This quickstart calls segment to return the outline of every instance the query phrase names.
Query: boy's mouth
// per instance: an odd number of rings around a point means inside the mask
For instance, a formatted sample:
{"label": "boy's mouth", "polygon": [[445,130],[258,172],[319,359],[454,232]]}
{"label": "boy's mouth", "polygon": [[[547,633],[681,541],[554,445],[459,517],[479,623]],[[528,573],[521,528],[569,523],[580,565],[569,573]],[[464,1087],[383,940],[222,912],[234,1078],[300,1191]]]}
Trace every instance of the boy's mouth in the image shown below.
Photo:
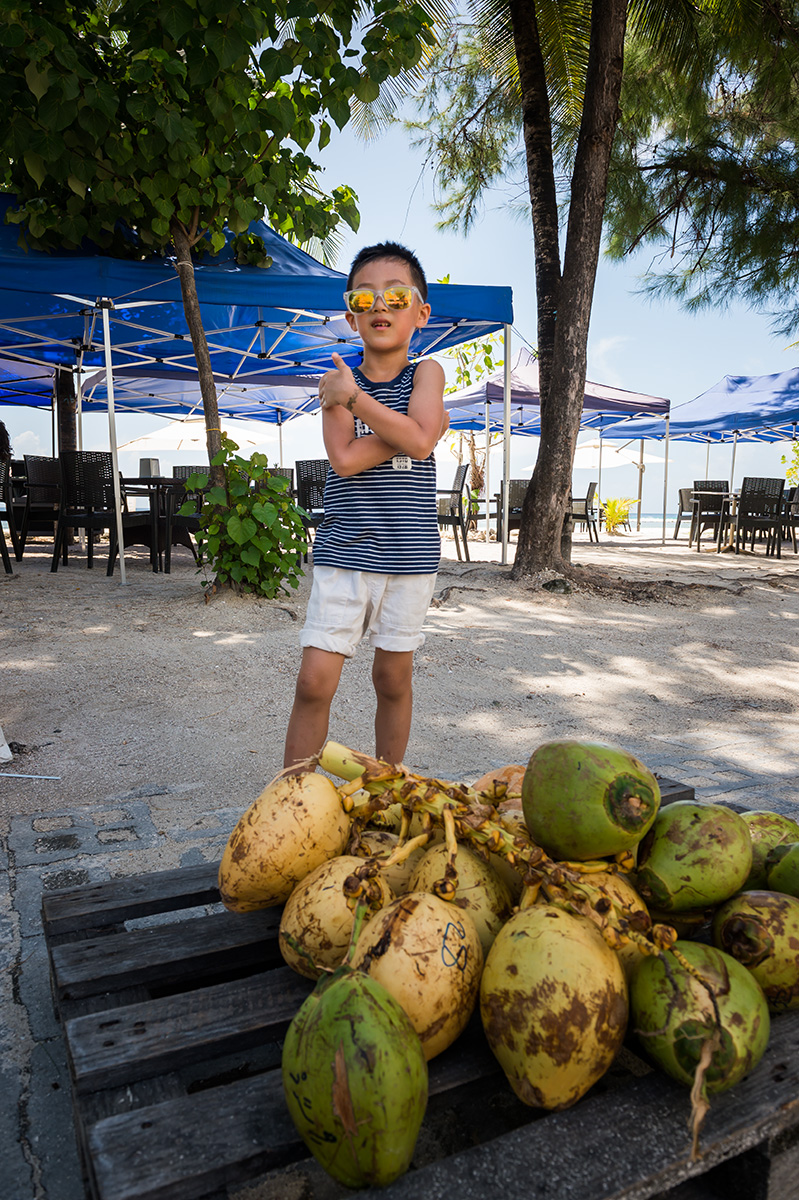
{"label": "boy's mouth", "polygon": [[377,318],[372,321],[372,328],[390,328],[390,322],[384,318]]}

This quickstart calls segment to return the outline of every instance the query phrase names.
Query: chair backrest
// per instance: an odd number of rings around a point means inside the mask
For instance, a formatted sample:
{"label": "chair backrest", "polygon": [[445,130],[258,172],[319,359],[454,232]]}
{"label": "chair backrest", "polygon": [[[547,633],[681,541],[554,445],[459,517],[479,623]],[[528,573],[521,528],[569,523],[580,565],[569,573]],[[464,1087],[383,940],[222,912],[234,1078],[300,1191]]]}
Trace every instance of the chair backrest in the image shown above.
{"label": "chair backrest", "polygon": [[90,508],[96,511],[113,511],[115,505],[112,456],[110,452],[69,450],[61,452],[59,458],[62,473],[63,503],[67,510],[85,511]]}
{"label": "chair backrest", "polygon": [[694,491],[714,492],[713,491],[726,493],[729,492],[729,480],[695,480],[693,486]]}
{"label": "chair backrest", "polygon": [[179,480],[184,481],[189,478],[191,474],[201,474],[210,475],[210,467],[207,463],[202,465],[186,466],[176,466],[173,468],[172,477]]}
{"label": "chair backrest", "polygon": [[585,499],[586,512],[589,514],[593,511],[593,504],[596,491],[598,485],[598,481],[594,482],[590,482],[588,488]]}
{"label": "chair backrest", "polygon": [[49,457],[24,455],[28,500],[30,505],[58,505],[61,483],[61,465],[58,459]]}
{"label": "chair backrest", "polygon": [[458,465],[455,474],[451,491],[454,496],[459,496],[465,487],[468,474],[471,465],[467,462]]}
{"label": "chair backrest", "polygon": [[315,459],[313,460],[297,460],[295,464],[297,484],[297,499],[299,506],[309,512],[323,508],[324,490],[330,465],[328,459]]}
{"label": "chair backrest", "polygon": [[695,496],[697,502],[695,511],[697,517],[710,516],[721,513],[725,505],[725,496],[729,491],[729,480],[695,480],[693,487],[694,492],[707,494]]}
{"label": "chair backrest", "polygon": [[[511,479],[507,481],[508,483],[508,512],[520,511],[522,507],[529,483],[529,479]],[[499,496],[501,507],[504,501],[504,480],[500,482],[500,491]]]}
{"label": "chair backrest", "polygon": [[692,509],[692,501],[693,489],[689,487],[679,489],[679,508],[680,512],[690,512]]}
{"label": "chair backrest", "polygon": [[745,517],[749,515],[776,516],[781,513],[785,479],[779,478],[745,477],[742,482],[737,508],[740,516]]}

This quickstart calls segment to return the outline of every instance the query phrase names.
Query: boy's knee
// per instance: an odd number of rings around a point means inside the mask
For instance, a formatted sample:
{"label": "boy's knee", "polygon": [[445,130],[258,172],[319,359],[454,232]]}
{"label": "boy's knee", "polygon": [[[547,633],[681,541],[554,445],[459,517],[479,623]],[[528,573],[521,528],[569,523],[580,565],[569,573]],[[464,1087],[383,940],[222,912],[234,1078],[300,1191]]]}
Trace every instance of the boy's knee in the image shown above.
{"label": "boy's knee", "polygon": [[313,660],[303,662],[298,673],[295,690],[295,699],[304,705],[330,701],[335,693],[340,676],[340,663],[314,656]]}
{"label": "boy's knee", "polygon": [[397,700],[406,695],[411,690],[412,670],[412,661],[393,662],[376,658],[373,667],[372,678],[376,693],[387,700]]}

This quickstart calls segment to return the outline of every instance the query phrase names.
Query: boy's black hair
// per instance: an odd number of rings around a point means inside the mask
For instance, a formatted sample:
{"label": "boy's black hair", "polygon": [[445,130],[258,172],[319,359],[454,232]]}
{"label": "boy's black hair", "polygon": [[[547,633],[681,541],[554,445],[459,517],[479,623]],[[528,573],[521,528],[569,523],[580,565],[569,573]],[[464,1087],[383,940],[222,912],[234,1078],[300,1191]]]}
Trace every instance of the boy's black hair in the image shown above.
{"label": "boy's black hair", "polygon": [[351,290],[356,272],[367,263],[380,259],[394,259],[404,262],[408,267],[414,284],[426,303],[428,290],[426,277],[420,262],[414,253],[402,245],[392,242],[385,242],[362,248],[353,260],[347,279],[346,290]]}

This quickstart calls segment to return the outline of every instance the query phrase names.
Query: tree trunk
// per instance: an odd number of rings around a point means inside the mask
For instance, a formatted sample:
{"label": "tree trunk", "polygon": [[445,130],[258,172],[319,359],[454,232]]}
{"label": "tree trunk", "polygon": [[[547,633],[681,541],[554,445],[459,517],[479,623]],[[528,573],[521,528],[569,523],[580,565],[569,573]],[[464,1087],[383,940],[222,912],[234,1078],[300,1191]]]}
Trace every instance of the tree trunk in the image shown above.
{"label": "tree trunk", "polygon": [[69,370],[56,369],[54,383],[58,437],[58,451],[77,450],[77,401],[73,372]]}
{"label": "tree trunk", "polygon": [[561,569],[570,561],[570,546],[563,552],[561,540],[584,395],[588,330],[602,231],[611,148],[619,115],[627,0],[603,0],[592,5],[590,46],[583,112],[575,159],[562,276],[559,267],[550,120],[544,84],[544,71],[535,17],[535,0],[512,0],[511,9],[523,97],[524,129],[535,239],[541,398],[541,438],[537,461],[523,505],[521,525],[512,576],[516,579],[546,567]]}
{"label": "tree trunk", "polygon": [[[221,449],[221,430],[217,394],[208,345],[202,321],[191,254],[190,240],[186,231],[179,222],[174,221],[170,227],[175,248],[184,309],[196,360],[206,426],[207,451],[210,463]],[[211,466],[210,479],[213,485],[224,486],[224,468]]]}

